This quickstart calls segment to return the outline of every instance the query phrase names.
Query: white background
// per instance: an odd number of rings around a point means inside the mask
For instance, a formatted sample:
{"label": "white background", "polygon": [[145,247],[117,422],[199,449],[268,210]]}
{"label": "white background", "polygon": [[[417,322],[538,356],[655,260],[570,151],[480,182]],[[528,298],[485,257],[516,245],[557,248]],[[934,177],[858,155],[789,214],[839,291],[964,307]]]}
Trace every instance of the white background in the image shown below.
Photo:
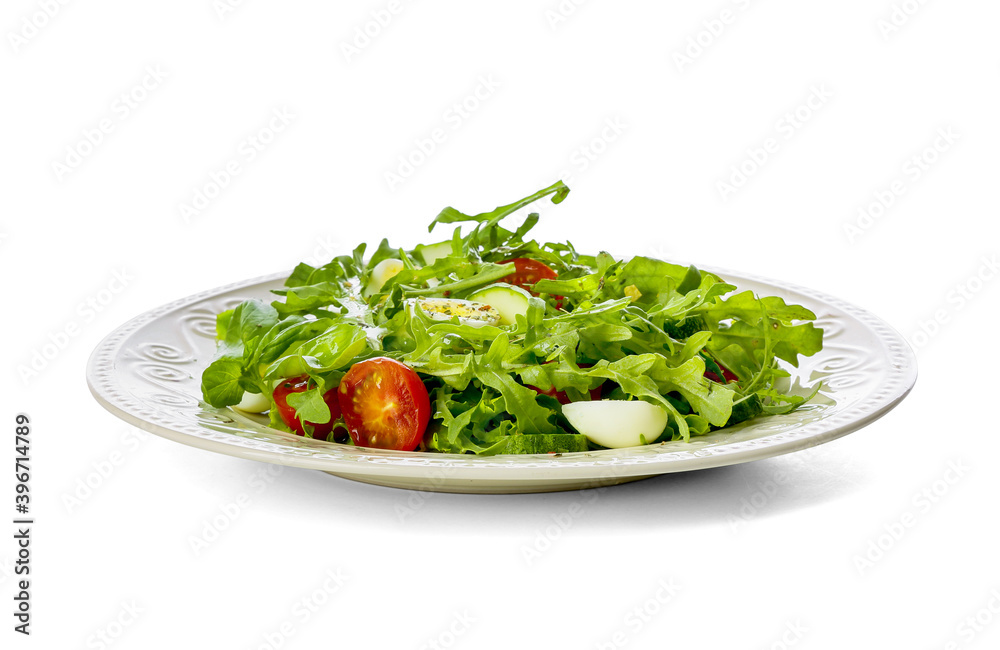
{"label": "white background", "polygon": [[[997,196],[1000,51],[996,2],[896,2],[888,1],[582,2],[529,2],[403,1],[389,23],[352,55],[344,49],[389,2],[245,2],[221,12],[222,2],[49,2],[50,19],[35,0],[7,0],[1,16],[0,265],[5,290],[3,416],[11,455],[15,412],[33,417],[33,635],[24,639],[7,617],[4,647],[102,647],[99,630],[118,648],[386,647],[391,648],[631,647],[804,648],[995,648],[1000,641],[996,372],[997,281],[984,261],[998,253]],[[263,483],[264,466],[138,434],[95,404],[84,383],[85,359],[102,337],[127,319],[173,299],[389,236],[397,246],[418,244],[430,219],[446,204],[477,213],[549,185],[564,172],[572,173],[570,199],[544,212],[539,238],[572,240],[580,250],[647,254],[785,279],[835,295],[873,311],[900,330],[917,348],[921,377],[912,395],[886,418],[841,440],[804,452],[743,466],[652,479],[602,492],[490,497],[435,494],[404,520],[398,512],[415,495],[289,468]],[[438,127],[446,136],[427,159],[391,189],[385,175]],[[232,160],[241,170],[198,214],[184,220],[181,210]],[[198,555],[189,541],[240,498],[250,498],[237,519]],[[776,148],[734,193],[719,187],[770,137]],[[294,117],[251,161],[244,142],[267,125],[275,109]],[[307,621],[298,602],[322,588],[328,570],[347,579]],[[576,503],[584,508],[532,563],[524,555]],[[7,532],[0,554],[5,609],[12,607],[14,542]],[[62,340],[65,347],[30,378],[20,371],[46,343]],[[4,511],[13,514],[12,461],[4,471]],[[478,106],[459,120],[453,108],[479,88]],[[908,512],[917,519],[897,540],[883,537]],[[885,209],[873,204],[900,180],[905,191]],[[115,452],[121,461],[105,479],[92,476]],[[89,148],[85,137],[103,122],[110,132]],[[100,485],[78,503],[71,500],[88,478]],[[913,155],[928,159],[917,178]],[[138,98],[126,112],[121,94]]]}

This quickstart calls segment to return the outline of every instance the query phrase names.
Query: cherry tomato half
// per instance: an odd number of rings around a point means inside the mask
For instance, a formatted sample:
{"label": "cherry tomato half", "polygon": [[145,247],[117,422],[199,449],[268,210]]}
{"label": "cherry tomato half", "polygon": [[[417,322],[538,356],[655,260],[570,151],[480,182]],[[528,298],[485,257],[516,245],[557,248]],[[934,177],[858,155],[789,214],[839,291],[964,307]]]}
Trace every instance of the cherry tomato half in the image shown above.
{"label": "cherry tomato half", "polygon": [[716,360],[713,359],[723,373],[723,377],[721,379],[714,371],[707,370],[704,374],[705,377],[712,381],[723,384],[735,381],[738,381],[738,377],[731,371]]}
{"label": "cherry tomato half", "polygon": [[721,370],[723,371],[723,375],[726,382],[738,381],[739,379],[735,374],[726,367],[721,364],[719,364]]}
{"label": "cherry tomato half", "polygon": [[354,364],[341,381],[338,391],[338,398],[349,433],[356,445],[375,448],[411,451],[420,443],[430,418],[430,404],[428,392],[416,372],[404,364],[388,358],[379,357]]}
{"label": "cherry tomato half", "polygon": [[[532,290],[532,286],[539,281],[545,279],[553,280],[557,278],[557,273],[547,265],[539,261],[527,258],[512,258],[501,263],[514,263],[515,272],[505,277],[501,281],[523,288],[537,297],[538,293]],[[552,295],[557,304],[557,308],[561,308],[563,296]]]}
{"label": "cherry tomato half", "polygon": [[[296,409],[287,403],[288,394],[303,392],[314,386],[306,374],[296,377],[282,380],[273,390],[273,398],[276,404],[280,418],[296,435],[305,436],[305,431],[302,423],[297,416]],[[324,393],[324,399],[331,412],[331,418],[329,422],[321,424],[307,422],[312,428],[313,438],[326,440],[335,423],[341,416],[341,410],[336,393],[336,389],[332,389]]]}
{"label": "cherry tomato half", "polygon": [[504,282],[521,287],[529,291],[532,285],[543,279],[556,279],[557,275],[555,271],[544,263],[528,258],[512,258],[501,263],[513,263],[515,268],[515,272],[505,277]]}

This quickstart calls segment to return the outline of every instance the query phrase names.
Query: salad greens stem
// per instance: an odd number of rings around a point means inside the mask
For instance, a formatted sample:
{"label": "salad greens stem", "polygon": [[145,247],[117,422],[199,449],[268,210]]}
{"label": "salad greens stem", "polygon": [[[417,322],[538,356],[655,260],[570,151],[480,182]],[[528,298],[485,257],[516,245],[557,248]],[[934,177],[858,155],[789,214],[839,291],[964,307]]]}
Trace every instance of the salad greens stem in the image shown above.
{"label": "salad greens stem", "polygon": [[493,283],[514,273],[513,265],[494,265],[490,264],[482,271],[471,277],[466,279],[424,288],[415,288],[403,287],[403,293],[407,296],[423,296],[440,295],[444,297],[454,296],[466,291],[484,286]]}

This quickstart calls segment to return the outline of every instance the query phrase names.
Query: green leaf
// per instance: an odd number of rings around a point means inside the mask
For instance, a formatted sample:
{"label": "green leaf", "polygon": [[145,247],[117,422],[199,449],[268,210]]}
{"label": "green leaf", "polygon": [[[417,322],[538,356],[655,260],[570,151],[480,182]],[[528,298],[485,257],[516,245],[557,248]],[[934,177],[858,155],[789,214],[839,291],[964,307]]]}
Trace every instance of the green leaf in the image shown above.
{"label": "green leaf", "polygon": [[705,361],[699,356],[695,356],[678,367],[668,367],[665,360],[657,360],[649,370],[650,377],[655,381],[662,392],[676,391],[681,393],[698,414],[705,418],[712,425],[720,427],[725,425],[731,415],[733,402],[736,395],[732,389],[705,378]]}
{"label": "green leaf", "polygon": [[514,264],[505,264],[501,265],[488,263],[480,266],[475,275],[461,280],[457,280],[431,287],[420,289],[404,289],[404,295],[409,296],[427,296],[432,295],[459,296],[470,292],[475,289],[498,281],[515,272]]}
{"label": "green leaf", "polygon": [[[328,325],[319,335],[304,341],[290,349],[271,363],[264,372],[264,378],[269,379],[291,376],[305,372],[312,377],[342,368],[350,363],[367,348],[367,338],[363,328],[346,322],[332,325]],[[299,372],[290,371],[289,368],[295,368]]]}
{"label": "green leaf", "polygon": [[445,208],[430,224],[428,231],[431,232],[438,223],[455,223],[459,222],[496,223],[503,218],[532,203],[549,195],[553,195],[552,200],[554,204],[561,203],[566,197],[570,190],[561,180],[556,183],[525,198],[508,205],[498,207],[492,211],[474,215],[468,215],[450,207]]}
{"label": "green leaf", "polygon": [[249,300],[242,303],[234,310],[227,327],[223,343],[228,349],[243,348],[249,347],[255,342],[260,340],[268,330],[278,322],[278,313],[273,307],[258,300]]}
{"label": "green leaf", "polygon": [[216,322],[216,340],[220,341],[225,339],[234,311],[231,309],[222,312],[217,315]]}
{"label": "green leaf", "polygon": [[300,314],[314,312],[319,309],[325,310],[331,307],[339,309],[343,306],[342,299],[348,295],[346,290],[342,284],[324,281],[313,285],[294,287],[274,292],[284,296],[284,301],[276,301],[271,304],[282,317],[292,314]]}
{"label": "green leaf", "polygon": [[223,318],[224,335],[218,346],[215,358],[203,374],[201,386],[204,400],[214,407],[222,407],[234,405],[240,402],[243,392],[241,381],[256,381],[258,376],[247,377],[248,359],[252,357],[259,343],[279,320],[275,308],[258,300],[248,300],[236,307],[228,318]]}
{"label": "green leaf", "polygon": [[768,325],[760,324],[754,325],[741,321],[734,322],[728,327],[713,334],[711,345],[711,350],[721,349],[731,345],[737,345],[744,348],[749,354],[764,353],[765,347],[765,335],[764,328],[771,327],[770,331],[766,333],[770,339],[774,356],[784,360],[797,367],[798,363],[798,355],[810,356],[822,349],[823,330],[810,323],[790,326],[775,320]]}
{"label": "green leaf", "polygon": [[240,380],[243,374],[241,360],[233,357],[224,357],[213,361],[203,373],[201,388],[205,401],[211,405],[219,408],[238,404],[242,399],[244,391],[240,384]]}
{"label": "green leaf", "polygon": [[550,420],[554,412],[539,405],[536,399],[538,395],[536,391],[518,384],[510,374],[502,368],[501,362],[509,347],[507,334],[503,334],[494,341],[486,355],[475,366],[475,373],[482,383],[500,393],[504,400],[505,409],[514,416],[520,432],[525,434],[550,433],[555,432],[555,427]]}
{"label": "green leaf", "polygon": [[303,423],[324,424],[330,422],[331,412],[323,396],[322,389],[318,386],[302,392],[288,394],[287,399],[288,405],[295,409],[297,418]]}
{"label": "green leaf", "polygon": [[815,314],[801,305],[789,305],[780,297],[772,296],[757,298],[752,291],[745,291],[718,302],[703,312],[706,317],[716,322],[728,319],[738,319],[751,323],[759,323],[762,319],[762,308],[769,318],[789,323],[795,320],[815,320]]}

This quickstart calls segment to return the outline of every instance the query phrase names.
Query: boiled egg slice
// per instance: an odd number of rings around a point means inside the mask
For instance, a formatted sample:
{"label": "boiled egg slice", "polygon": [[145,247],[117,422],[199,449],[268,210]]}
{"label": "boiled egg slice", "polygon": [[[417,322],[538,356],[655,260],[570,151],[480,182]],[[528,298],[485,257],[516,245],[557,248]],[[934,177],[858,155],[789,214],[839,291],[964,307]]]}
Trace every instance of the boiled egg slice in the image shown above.
{"label": "boiled egg slice", "polygon": [[233,408],[249,413],[262,413],[269,410],[271,406],[269,398],[265,395],[261,393],[244,392],[243,396],[239,404],[235,405]]}
{"label": "boiled egg slice", "polygon": [[590,441],[607,448],[621,448],[638,446],[655,441],[663,432],[667,424],[667,412],[661,407],[642,401],[601,400],[574,402],[563,406],[562,411],[569,423],[580,433],[586,436]]}
{"label": "boiled egg slice", "polygon": [[430,318],[437,321],[447,321],[457,316],[460,324],[474,327],[495,326],[500,323],[501,317],[498,311],[492,307],[483,303],[458,299],[430,298],[423,298],[410,301],[410,304],[418,304],[423,312]]}

